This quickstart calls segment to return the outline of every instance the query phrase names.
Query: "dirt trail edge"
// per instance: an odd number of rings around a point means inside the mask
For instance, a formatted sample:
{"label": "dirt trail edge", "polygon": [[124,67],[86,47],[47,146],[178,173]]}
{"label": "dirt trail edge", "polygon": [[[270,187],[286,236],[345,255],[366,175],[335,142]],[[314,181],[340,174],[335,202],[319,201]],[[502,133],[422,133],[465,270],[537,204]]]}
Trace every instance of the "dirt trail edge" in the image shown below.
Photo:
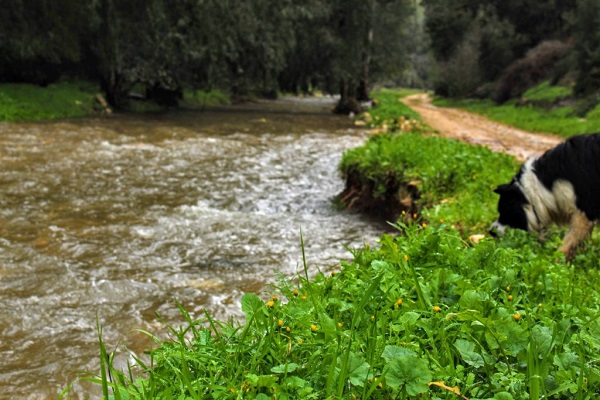
{"label": "dirt trail edge", "polygon": [[543,134],[536,134],[520,130],[498,122],[492,121],[482,116],[458,109],[433,106],[428,94],[422,93],[401,98],[402,102],[417,112],[422,118],[424,122],[439,132],[441,136],[462,141],[472,144],[485,146],[496,152],[503,152],[512,155],[521,161],[540,154],[564,140],[560,137]]}

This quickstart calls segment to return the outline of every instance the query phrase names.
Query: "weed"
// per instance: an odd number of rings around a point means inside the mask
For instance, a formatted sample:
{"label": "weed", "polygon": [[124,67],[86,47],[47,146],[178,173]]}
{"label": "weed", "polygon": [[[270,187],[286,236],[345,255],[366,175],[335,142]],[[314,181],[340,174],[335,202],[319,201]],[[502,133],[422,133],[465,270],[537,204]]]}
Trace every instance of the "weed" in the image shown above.
{"label": "weed", "polygon": [[412,131],[419,130],[422,126],[420,116],[412,109],[400,102],[401,98],[414,93],[413,91],[405,90],[382,89],[372,93],[373,100],[375,105],[372,109],[360,115],[357,120],[357,124],[364,124],[374,129],[375,132]]}
{"label": "weed", "polygon": [[411,133],[404,134],[382,134],[371,137],[365,145],[348,151],[343,156],[339,167],[343,177],[351,176],[362,181],[354,186],[373,188],[373,198],[384,196],[392,185],[400,186],[411,181],[418,181],[421,196],[418,202],[427,221],[438,221],[443,218],[447,223],[479,229],[485,229],[494,218],[496,197],[492,191],[498,183],[511,179],[518,166],[510,156],[494,153],[487,148],[471,146],[457,141]]}
{"label": "weed", "polygon": [[227,105],[231,102],[229,97],[224,93],[220,91],[215,90],[209,91],[202,91],[199,90],[195,91],[184,91],[184,102],[191,105],[199,106],[203,108],[209,106],[223,105]]}

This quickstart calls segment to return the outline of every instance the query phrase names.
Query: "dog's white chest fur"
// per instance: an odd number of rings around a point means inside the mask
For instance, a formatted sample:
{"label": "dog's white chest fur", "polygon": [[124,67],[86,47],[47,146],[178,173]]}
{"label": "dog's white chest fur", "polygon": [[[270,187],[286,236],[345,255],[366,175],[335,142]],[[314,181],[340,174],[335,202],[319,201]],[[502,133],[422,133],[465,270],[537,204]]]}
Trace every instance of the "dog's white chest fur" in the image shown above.
{"label": "dog's white chest fur", "polygon": [[525,208],[528,224],[529,231],[539,231],[543,229],[552,222],[557,223],[569,223],[571,218],[574,213],[578,212],[576,205],[576,197],[572,183],[565,180],[556,180],[553,185],[551,190],[544,186],[535,173],[533,166],[535,159],[529,159],[524,166],[522,175],[518,185],[530,203]]}

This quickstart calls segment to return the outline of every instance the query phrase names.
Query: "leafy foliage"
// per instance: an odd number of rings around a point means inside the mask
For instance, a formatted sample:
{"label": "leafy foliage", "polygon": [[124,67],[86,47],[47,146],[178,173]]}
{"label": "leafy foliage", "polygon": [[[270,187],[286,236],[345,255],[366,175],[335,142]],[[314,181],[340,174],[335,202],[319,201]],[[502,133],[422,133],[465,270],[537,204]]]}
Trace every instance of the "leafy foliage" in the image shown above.
{"label": "leafy foliage", "polygon": [[[570,81],[576,73],[577,88],[590,87],[589,82],[594,80],[590,66],[597,63],[596,57],[592,56],[596,36],[597,19],[592,1],[514,0],[494,2],[475,0],[461,0],[450,3],[442,0],[423,0],[426,18],[426,28],[431,40],[431,48],[437,64],[437,76],[434,82],[436,94],[455,98],[470,97],[493,98],[501,102],[518,96],[529,88],[547,79],[552,79],[554,83],[562,79]],[[578,33],[577,42],[579,61],[575,62],[572,45],[574,33]],[[545,42],[554,44],[550,46],[539,46]],[[597,89],[597,84],[592,84],[592,91]]]}
{"label": "leafy foliage", "polygon": [[577,40],[576,49],[577,64],[579,72],[577,82],[574,89],[575,93],[581,97],[586,99],[582,108],[580,114],[584,114],[591,109],[594,105],[598,104],[598,94],[600,90],[600,34],[597,28],[600,21],[600,6],[597,1],[589,0],[582,0],[578,2],[577,14],[578,22],[576,29]]}
{"label": "leafy foliage", "polygon": [[240,97],[256,94],[271,97],[276,96],[279,89],[308,92],[317,89],[333,93],[353,94],[359,85],[367,95],[371,75],[378,79],[394,79],[404,68],[406,22],[413,12],[413,3],[408,0],[337,1],[313,0],[306,2],[254,0],[242,2],[181,0],[171,4],[156,0],[101,0],[83,3],[70,0],[47,1],[7,0],[5,13],[0,16],[0,79],[24,81],[45,84],[56,81],[64,71],[99,80],[108,102],[117,108],[129,108],[129,95],[134,87],[143,86],[146,97],[163,106],[175,106],[181,99],[182,89],[221,90]]}
{"label": "leafy foliage", "polygon": [[253,294],[246,294],[241,302],[246,322],[242,324],[217,322],[207,315],[197,318],[180,309],[187,325],[180,328],[170,327],[172,338],[153,350],[151,366],[139,361],[144,377],[135,378],[117,370],[108,362],[101,377],[91,379],[112,389],[115,398],[211,398],[286,399],[357,398],[368,399],[401,398],[453,398],[457,392],[469,398],[516,398],[568,397],[591,398],[600,390],[600,341],[599,274],[595,268],[585,269],[596,257],[593,251],[583,252],[573,265],[565,265],[551,249],[556,237],[548,247],[537,244],[525,234],[512,233],[500,242],[485,240],[469,247],[453,229],[443,225],[436,228],[398,225],[401,235],[383,235],[378,246],[354,250],[354,262],[343,263],[328,274],[319,273],[312,280],[297,276],[297,283],[283,277],[270,301],[265,301]]}

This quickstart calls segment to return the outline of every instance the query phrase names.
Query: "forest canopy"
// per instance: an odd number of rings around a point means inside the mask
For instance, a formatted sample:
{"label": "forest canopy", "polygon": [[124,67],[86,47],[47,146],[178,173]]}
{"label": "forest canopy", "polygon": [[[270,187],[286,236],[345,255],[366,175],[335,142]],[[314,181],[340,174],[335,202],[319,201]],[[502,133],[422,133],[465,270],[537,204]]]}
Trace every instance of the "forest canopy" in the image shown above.
{"label": "forest canopy", "polygon": [[411,0],[308,0],[300,2],[289,0],[179,0],[166,2],[161,0],[99,0],[83,2],[72,0],[6,0],[0,18],[0,80],[47,84],[67,73],[98,79],[109,103],[118,108],[126,108],[131,90],[142,87],[146,95],[165,105],[174,105],[184,88],[224,90],[234,96],[258,95],[273,96],[280,90],[291,92],[309,92],[316,89],[341,94],[343,98],[368,98],[367,89],[371,80],[393,79],[402,73],[408,32],[415,5]]}
{"label": "forest canopy", "polygon": [[221,90],[235,97],[254,95],[272,97],[281,92],[310,93],[316,90],[341,95],[339,111],[353,111],[367,98],[374,82],[433,88],[437,94],[450,97],[485,97],[501,102],[517,97],[531,86],[545,80],[572,87],[575,94],[590,107],[598,101],[600,85],[600,3],[596,0],[344,0],[245,0],[178,0],[166,2],[159,0],[5,0],[0,18],[0,81],[37,83],[43,86],[64,77],[82,77],[99,82],[105,97],[113,107],[127,109],[133,91],[164,106],[176,105],[184,89]]}

